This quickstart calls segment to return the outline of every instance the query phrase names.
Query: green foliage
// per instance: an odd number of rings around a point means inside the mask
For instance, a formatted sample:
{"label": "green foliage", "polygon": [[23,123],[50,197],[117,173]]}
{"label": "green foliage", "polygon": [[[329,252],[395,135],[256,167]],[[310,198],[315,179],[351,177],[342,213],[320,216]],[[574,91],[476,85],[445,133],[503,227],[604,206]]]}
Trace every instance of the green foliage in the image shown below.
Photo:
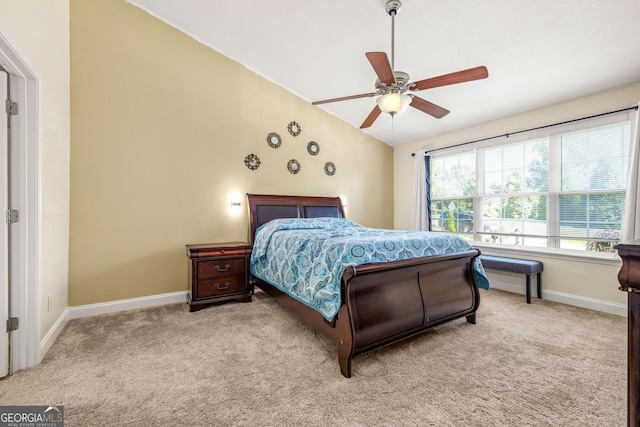
{"label": "green foliage", "polygon": [[443,228],[444,230],[452,233],[456,233],[456,223],[454,213],[454,212],[450,210],[446,212],[446,216],[448,219],[444,221]]}
{"label": "green foliage", "polygon": [[526,187],[528,191],[544,192],[548,190],[548,146],[546,141],[539,141],[531,145],[532,156],[532,160],[528,163],[527,172],[525,179]]}

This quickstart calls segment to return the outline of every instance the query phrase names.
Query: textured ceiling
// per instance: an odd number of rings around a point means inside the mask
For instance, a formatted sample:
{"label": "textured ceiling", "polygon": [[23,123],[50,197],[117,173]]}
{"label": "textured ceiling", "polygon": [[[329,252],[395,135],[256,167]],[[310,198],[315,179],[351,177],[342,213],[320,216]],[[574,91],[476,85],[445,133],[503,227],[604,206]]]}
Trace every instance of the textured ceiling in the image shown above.
{"label": "textured ceiling", "polygon": [[[439,120],[412,108],[393,118],[383,113],[365,132],[392,146],[447,132],[640,80],[640,0],[486,0],[403,0],[401,9],[395,20],[395,71],[405,71],[415,81],[482,65],[490,71],[487,79],[421,91],[416,94],[452,112]],[[309,102],[324,99],[373,92],[376,75],[364,54],[371,51],[391,52],[391,19],[385,10],[385,0],[272,0],[268,1],[252,0],[128,0],[132,3]],[[318,106],[359,128],[375,104],[374,98],[363,98]]]}

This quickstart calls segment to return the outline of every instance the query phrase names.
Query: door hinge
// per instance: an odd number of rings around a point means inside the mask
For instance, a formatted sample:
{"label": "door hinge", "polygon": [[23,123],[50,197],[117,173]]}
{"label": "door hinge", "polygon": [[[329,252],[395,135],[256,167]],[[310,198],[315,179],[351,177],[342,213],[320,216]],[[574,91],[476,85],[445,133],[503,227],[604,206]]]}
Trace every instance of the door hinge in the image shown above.
{"label": "door hinge", "polygon": [[17,330],[19,327],[19,318],[17,317],[11,317],[7,319],[6,326],[6,333],[11,332]]}
{"label": "door hinge", "polygon": [[19,222],[19,211],[17,210],[8,209],[6,212],[6,223],[10,224]]}
{"label": "door hinge", "polygon": [[13,102],[10,100],[5,100],[5,108],[6,114],[11,115],[18,115],[19,107],[18,109],[18,104],[17,102]]}

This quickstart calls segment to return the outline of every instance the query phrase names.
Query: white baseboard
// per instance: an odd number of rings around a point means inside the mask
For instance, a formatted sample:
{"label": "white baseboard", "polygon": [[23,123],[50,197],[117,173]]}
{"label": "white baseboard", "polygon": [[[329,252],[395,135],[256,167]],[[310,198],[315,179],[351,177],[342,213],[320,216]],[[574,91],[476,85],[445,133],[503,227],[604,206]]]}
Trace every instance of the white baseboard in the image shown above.
{"label": "white baseboard", "polygon": [[186,291],[169,293],[129,299],[72,307],[68,307],[58,319],[42,339],[40,344],[41,350],[39,364],[69,320],[129,310],[179,303],[186,303]]}
{"label": "white baseboard", "polygon": [[69,307],[69,320],[117,312],[151,307],[171,304],[186,303],[186,291],[175,292],[136,298],[100,303],[86,305],[73,307]]}
{"label": "white baseboard", "polygon": [[[542,289],[542,299],[582,308],[589,309],[619,316],[626,317],[628,312],[626,304],[619,304],[606,301],[570,294],[555,291],[551,291]],[[520,284],[515,284],[497,280],[494,278],[491,279],[491,288],[524,295],[526,292],[525,287]],[[532,304],[537,295],[535,279],[532,279],[531,290]]]}
{"label": "white baseboard", "polygon": [[67,308],[57,320],[44,337],[42,338],[41,343],[40,360],[38,360],[38,364],[41,362],[45,355],[51,347],[61,332],[69,319],[69,308]]}

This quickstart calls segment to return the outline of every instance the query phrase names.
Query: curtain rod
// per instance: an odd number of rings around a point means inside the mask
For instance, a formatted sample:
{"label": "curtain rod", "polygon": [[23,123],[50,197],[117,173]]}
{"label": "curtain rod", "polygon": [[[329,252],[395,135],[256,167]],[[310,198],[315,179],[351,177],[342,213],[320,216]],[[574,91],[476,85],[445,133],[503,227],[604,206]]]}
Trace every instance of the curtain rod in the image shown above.
{"label": "curtain rod", "polygon": [[[542,126],[532,128],[494,136],[475,140],[444,147],[428,150],[430,152],[442,150],[466,145],[485,141],[509,136],[531,131],[538,130],[570,123],[589,119],[622,112],[633,110],[638,110],[637,104],[636,106],[603,113],[575,119]],[[415,157],[415,152],[410,155]]]}

